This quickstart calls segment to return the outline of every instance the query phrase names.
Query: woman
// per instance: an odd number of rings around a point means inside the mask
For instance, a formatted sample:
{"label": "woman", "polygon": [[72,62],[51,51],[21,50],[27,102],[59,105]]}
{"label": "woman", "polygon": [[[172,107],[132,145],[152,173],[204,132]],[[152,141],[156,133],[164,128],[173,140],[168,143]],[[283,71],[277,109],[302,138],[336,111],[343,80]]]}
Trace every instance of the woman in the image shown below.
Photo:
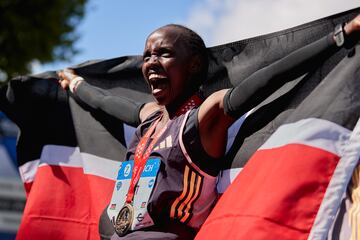
{"label": "woman", "polygon": [[[219,162],[225,151],[228,128],[237,118],[258,104],[269,95],[266,86],[274,84],[279,85],[284,84],[278,76],[294,70],[304,62],[322,53],[326,50],[342,46],[344,42],[342,36],[349,36],[360,29],[360,15],[343,27],[337,27],[335,32],[309,45],[294,52],[270,66],[258,71],[233,89],[225,89],[214,93],[201,104],[196,94],[201,81],[206,75],[208,62],[204,43],[196,33],[180,25],[167,25],[151,33],[147,39],[143,56],[142,72],[151,89],[156,102],[143,104],[137,104],[126,98],[111,96],[87,84],[84,79],[67,70],[59,73],[61,87],[70,89],[79,99],[94,108],[98,108],[128,123],[141,122],[128,149],[126,161],[122,163],[116,186],[120,191],[115,190],[108,212],[118,236],[114,235],[114,239],[192,239],[208,215],[217,198],[215,183],[219,168]],[[257,88],[253,89],[253,81],[257,81]]]}

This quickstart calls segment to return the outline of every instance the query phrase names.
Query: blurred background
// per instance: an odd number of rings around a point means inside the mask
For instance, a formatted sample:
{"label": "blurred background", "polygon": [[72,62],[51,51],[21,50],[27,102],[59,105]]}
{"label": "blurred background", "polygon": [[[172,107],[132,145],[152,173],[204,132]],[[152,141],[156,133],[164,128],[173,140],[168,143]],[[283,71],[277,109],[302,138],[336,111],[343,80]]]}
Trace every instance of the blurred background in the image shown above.
{"label": "blurred background", "polygon": [[[175,1],[161,0],[145,1],[135,0],[129,1],[107,0],[54,0],[50,1],[40,0],[0,0],[0,87],[13,77],[19,75],[44,72],[50,70],[57,70],[92,59],[104,59],[128,55],[141,55],[147,35],[160,26],[170,23],[183,24],[198,32],[204,39],[208,47],[222,44],[256,36],[288,28],[360,6],[359,0],[290,0],[189,0]],[[21,216],[26,200],[22,183],[17,170],[15,145],[18,131],[16,126],[0,113],[0,240],[14,239],[21,220]]]}

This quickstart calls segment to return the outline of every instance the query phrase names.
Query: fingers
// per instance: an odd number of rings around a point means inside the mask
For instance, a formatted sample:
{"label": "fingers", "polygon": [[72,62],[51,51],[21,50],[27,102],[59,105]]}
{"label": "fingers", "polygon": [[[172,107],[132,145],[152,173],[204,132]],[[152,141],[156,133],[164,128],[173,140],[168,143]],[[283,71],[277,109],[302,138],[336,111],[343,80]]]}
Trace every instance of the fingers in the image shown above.
{"label": "fingers", "polygon": [[70,81],[61,77],[60,77],[59,81],[58,81],[61,87],[66,90],[66,88],[67,90],[70,84]]}
{"label": "fingers", "polygon": [[70,82],[66,80],[61,80],[63,81],[59,80],[59,82],[60,86],[64,89],[68,89],[68,88],[70,84]]}
{"label": "fingers", "polygon": [[72,69],[67,69],[69,68],[62,70],[57,72],[58,78],[59,76],[59,82],[60,86],[64,89],[68,89],[70,84],[71,84],[72,80],[76,78],[77,76]]}
{"label": "fingers", "polygon": [[59,77],[59,78],[68,80],[70,81],[76,77],[77,77],[77,76],[72,69],[63,69],[65,70],[58,71],[57,73]]}
{"label": "fingers", "polygon": [[360,30],[360,14],[358,15],[347,24],[345,25],[344,29],[346,34],[350,35],[351,34],[355,32]]}
{"label": "fingers", "polygon": [[63,70],[62,73],[63,77],[69,80],[70,81],[76,77],[77,77],[77,76],[72,69],[69,69],[67,68]]}
{"label": "fingers", "polygon": [[57,74],[59,78],[59,81],[58,82],[61,87],[65,90],[68,89],[68,88],[70,84],[70,79],[65,75],[63,69],[62,71],[58,71]]}

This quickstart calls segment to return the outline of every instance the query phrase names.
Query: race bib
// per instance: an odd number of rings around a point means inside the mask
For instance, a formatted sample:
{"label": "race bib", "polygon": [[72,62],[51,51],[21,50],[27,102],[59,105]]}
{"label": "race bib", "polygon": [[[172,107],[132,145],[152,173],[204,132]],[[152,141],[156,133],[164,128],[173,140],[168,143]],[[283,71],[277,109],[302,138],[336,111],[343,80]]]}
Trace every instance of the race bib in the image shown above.
{"label": "race bib", "polygon": [[[150,226],[154,224],[153,221],[147,211],[147,207],[150,196],[152,191],[154,187],[157,174],[160,167],[161,159],[148,159],[139,180],[135,190],[133,201],[134,215],[134,220],[131,227],[131,230],[134,230]],[[120,167],[112,196],[112,198],[107,210],[108,215],[113,225],[115,222],[115,220],[119,212],[125,203],[131,179],[134,162],[132,159],[128,161],[122,162]]]}

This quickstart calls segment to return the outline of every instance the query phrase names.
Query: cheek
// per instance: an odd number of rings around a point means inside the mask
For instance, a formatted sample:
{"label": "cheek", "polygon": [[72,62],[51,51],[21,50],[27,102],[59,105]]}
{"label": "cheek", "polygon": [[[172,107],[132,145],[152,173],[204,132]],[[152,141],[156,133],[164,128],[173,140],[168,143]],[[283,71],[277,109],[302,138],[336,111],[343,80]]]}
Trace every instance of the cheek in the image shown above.
{"label": "cheek", "polygon": [[177,62],[172,64],[171,63],[171,67],[170,64],[168,68],[169,74],[171,71],[171,75],[176,79],[176,85],[181,86],[186,84],[183,84],[187,81],[189,74],[189,70],[186,62]]}
{"label": "cheek", "polygon": [[186,67],[182,67],[176,74],[176,78],[177,78],[176,84],[179,89],[184,90],[187,86],[189,84],[189,80],[190,76],[188,69]]}
{"label": "cheek", "polygon": [[145,63],[143,63],[141,67],[142,74],[145,79],[146,79],[146,76],[145,72],[146,68],[145,67]]}
{"label": "cheek", "polygon": [[146,68],[144,67],[144,63],[141,68],[142,75],[144,79],[144,80],[147,84],[148,86],[149,84],[149,82],[146,76],[147,75],[146,72]]}

